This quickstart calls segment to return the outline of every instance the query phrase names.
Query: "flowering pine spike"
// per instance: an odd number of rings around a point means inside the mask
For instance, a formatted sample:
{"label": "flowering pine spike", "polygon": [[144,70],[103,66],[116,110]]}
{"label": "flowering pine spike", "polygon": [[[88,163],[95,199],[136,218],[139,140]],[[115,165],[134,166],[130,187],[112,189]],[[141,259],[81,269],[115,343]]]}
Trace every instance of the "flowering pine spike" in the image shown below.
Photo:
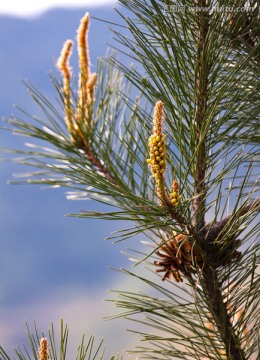
{"label": "flowering pine spike", "polygon": [[41,338],[39,346],[39,360],[48,360],[49,358],[49,354],[48,343],[47,338]]}
{"label": "flowering pine spike", "polygon": [[166,155],[167,157],[166,149],[166,145],[165,136],[162,132],[163,124],[164,109],[164,105],[162,101],[158,101],[155,105],[154,111],[153,122],[153,133],[150,138],[149,141],[150,157],[147,161],[151,169],[151,171],[155,179],[157,187],[156,191],[160,204],[167,203],[168,201],[166,190],[166,186],[164,177],[164,173],[166,169]]}
{"label": "flowering pine spike", "polygon": [[161,138],[162,132],[162,128],[164,112],[164,105],[162,101],[158,101],[155,105],[154,111],[153,124],[154,122],[153,132],[157,141],[159,142]]}
{"label": "flowering pine spike", "polygon": [[89,101],[89,102],[91,105],[94,101],[94,91],[97,80],[97,75],[98,74],[94,73],[90,75],[90,77],[87,82],[87,94]]}
{"label": "flowering pine spike", "polygon": [[78,44],[78,48],[79,66],[81,74],[81,86],[85,86],[87,82],[90,74],[90,62],[89,58],[88,41],[87,36],[89,25],[89,13],[86,13],[84,17],[81,20],[80,25],[78,29],[78,35],[77,40]]}
{"label": "flowering pine spike", "polygon": [[69,65],[69,59],[72,52],[73,43],[72,40],[67,40],[64,44],[59,58],[57,62],[57,66],[62,73],[64,78],[64,91],[67,96],[70,92],[70,85],[71,73],[71,69]]}
{"label": "flowering pine spike", "polygon": [[162,132],[163,112],[164,107],[163,102],[159,101],[155,104],[153,122],[154,125],[153,130],[153,135],[149,138],[150,157],[147,161],[151,168],[151,170],[155,178],[158,186],[158,181],[163,179],[163,175],[166,168],[166,149],[165,136]]}
{"label": "flowering pine spike", "polygon": [[179,189],[179,185],[177,181],[173,181],[172,186],[172,191],[176,191],[176,193]]}
{"label": "flowering pine spike", "polygon": [[56,65],[61,72],[63,76],[63,89],[65,97],[64,104],[65,104],[65,108],[66,120],[69,132],[71,133],[73,128],[73,121],[72,119],[73,117],[71,105],[72,101],[71,100],[70,83],[71,77],[71,69],[69,65],[69,59],[72,52],[73,43],[72,40],[67,40],[64,44],[59,58]]}
{"label": "flowering pine spike", "polygon": [[78,35],[77,39],[78,47],[79,67],[80,71],[79,80],[79,96],[77,105],[76,120],[80,122],[80,119],[84,119],[90,121],[91,116],[89,113],[89,107],[93,104],[94,100],[94,90],[97,78],[96,73],[91,74],[90,67],[89,49],[88,42],[88,31],[90,23],[89,17],[89,13],[86,13],[82,19],[79,26],[78,31]]}
{"label": "flowering pine spike", "polygon": [[180,201],[181,197],[179,194],[179,186],[178,182],[174,180],[172,184],[170,196],[170,201],[173,207],[174,205],[174,207],[178,206]]}

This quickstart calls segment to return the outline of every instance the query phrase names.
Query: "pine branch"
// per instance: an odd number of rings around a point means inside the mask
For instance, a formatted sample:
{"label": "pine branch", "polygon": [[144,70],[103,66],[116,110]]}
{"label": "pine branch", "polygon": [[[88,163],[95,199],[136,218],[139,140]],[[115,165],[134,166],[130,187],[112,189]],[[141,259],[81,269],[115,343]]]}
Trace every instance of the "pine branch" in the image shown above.
{"label": "pine branch", "polygon": [[[204,250],[206,254],[204,266],[202,268],[202,276],[201,283],[207,300],[210,305],[210,309],[216,326],[220,334],[223,344],[225,344],[225,350],[229,359],[239,360],[240,359],[247,359],[237,332],[234,327],[234,323],[232,321],[232,314],[230,311],[228,303],[224,300],[222,288],[222,282],[220,279],[219,273],[217,269],[216,254],[213,250],[212,245],[222,231],[227,225],[231,219],[238,218],[246,215],[250,212],[259,211],[259,207],[260,203],[258,198],[253,202],[243,206],[237,210],[235,214],[230,215],[210,227],[210,224],[204,228],[209,228],[206,237],[206,242],[203,243]],[[226,251],[232,251],[232,247],[230,250],[226,248]]]}
{"label": "pine branch", "polygon": [[203,278],[202,285],[204,290],[204,294],[210,305],[210,311],[212,315],[217,328],[220,334],[222,342],[224,345],[228,360],[246,360],[246,357],[241,345],[239,338],[235,331],[231,320],[231,316],[228,311],[226,303],[224,301],[218,274],[217,270],[210,266],[210,262],[215,260],[208,252],[207,257],[207,262],[204,266],[202,272]]}
{"label": "pine branch", "polygon": [[208,37],[209,27],[209,13],[206,9],[208,4],[207,0],[200,0],[196,3],[198,11],[197,15],[198,17],[198,44],[197,61],[195,64],[195,75],[197,90],[197,94],[195,116],[195,131],[196,141],[194,146],[197,148],[194,167],[194,198],[192,207],[194,215],[193,221],[193,225],[199,233],[205,225],[206,199],[205,179],[206,173],[206,158],[207,154],[206,147],[206,139],[204,134],[206,110],[208,105],[208,90],[210,68],[207,60],[208,54],[207,55],[209,36]]}

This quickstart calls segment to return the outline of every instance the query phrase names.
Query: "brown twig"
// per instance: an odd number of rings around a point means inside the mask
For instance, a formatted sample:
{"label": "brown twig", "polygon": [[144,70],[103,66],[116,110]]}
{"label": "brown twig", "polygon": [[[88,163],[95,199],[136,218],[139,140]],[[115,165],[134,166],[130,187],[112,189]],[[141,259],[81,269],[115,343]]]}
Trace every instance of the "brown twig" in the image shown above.
{"label": "brown twig", "polygon": [[113,184],[113,185],[118,186],[118,184],[116,180],[107,168],[95,155],[89,146],[86,142],[84,142],[82,148],[87,158],[92,164],[94,166],[105,176],[107,180]]}

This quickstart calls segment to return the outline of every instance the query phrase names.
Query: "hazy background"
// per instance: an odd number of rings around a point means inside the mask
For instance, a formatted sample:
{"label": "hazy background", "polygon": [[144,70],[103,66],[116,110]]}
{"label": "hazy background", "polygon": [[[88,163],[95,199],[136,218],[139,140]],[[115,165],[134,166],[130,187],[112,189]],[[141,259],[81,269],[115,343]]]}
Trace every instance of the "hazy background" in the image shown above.
{"label": "hazy background", "polygon": [[[29,186],[7,185],[6,181],[11,179],[14,173],[27,172],[26,168],[10,162],[0,162],[0,336],[0,344],[11,355],[11,347],[26,341],[24,319],[32,326],[35,319],[39,330],[47,330],[51,320],[58,326],[61,316],[70,326],[70,358],[74,358],[74,352],[84,331],[87,335],[94,333],[100,340],[103,336],[108,346],[106,359],[113,351],[121,351],[135,343],[135,337],[124,331],[126,324],[121,321],[104,322],[101,318],[116,311],[113,306],[104,301],[105,298],[113,298],[108,289],[128,289],[133,286],[130,279],[108,268],[110,266],[118,268],[131,266],[126,256],[119,253],[128,246],[124,243],[116,245],[102,239],[113,231],[124,227],[123,224],[65,217],[66,213],[77,213],[83,209],[96,209],[98,206],[92,202],[75,202],[66,200],[63,189],[45,189],[39,186]],[[75,9],[52,9],[43,13],[44,6],[34,9],[34,3],[8,1],[0,11],[0,117],[7,118],[14,113],[19,115],[19,111],[13,108],[14,103],[33,114],[37,111],[21,80],[27,79],[48,98],[53,99],[55,94],[47,73],[50,69],[55,72],[55,61],[58,57],[64,41],[69,38],[75,39],[78,23],[87,10],[92,16],[115,22],[121,21],[113,9],[115,2],[102,0],[106,5],[98,6],[102,1],[95,1],[97,6],[93,7],[93,2],[85,0],[86,6]],[[112,42],[112,34],[105,23],[92,19],[89,37],[90,41],[90,56],[94,71],[97,57],[105,55],[107,42]],[[27,139],[11,135],[8,131],[0,130],[0,147],[20,148]],[[76,67],[77,60],[75,48],[72,63]],[[63,4],[57,0],[51,3]],[[47,8],[50,1],[45,0]]]}

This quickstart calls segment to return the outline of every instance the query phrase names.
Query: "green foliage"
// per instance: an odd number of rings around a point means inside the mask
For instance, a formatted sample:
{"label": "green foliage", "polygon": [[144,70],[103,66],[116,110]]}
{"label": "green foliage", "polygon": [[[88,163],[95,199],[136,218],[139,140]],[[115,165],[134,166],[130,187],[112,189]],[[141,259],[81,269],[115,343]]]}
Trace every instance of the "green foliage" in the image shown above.
{"label": "green foliage", "polygon": [[[69,334],[69,330],[67,325],[64,326],[63,320],[61,318],[60,327],[60,335],[58,339],[55,335],[54,326],[52,323],[48,332],[47,338],[49,346],[48,355],[49,355],[48,359],[53,360],[65,360],[67,357],[67,350]],[[29,347],[25,345],[15,348],[14,351],[16,355],[16,360],[39,360],[39,346],[41,338],[46,338],[44,333],[39,334],[39,333],[35,324],[34,325],[33,334],[26,323],[27,334]],[[96,345],[94,344],[95,340],[93,334],[87,341],[83,334],[75,359],[78,360],[100,360],[104,359],[105,347],[104,349],[103,340]],[[11,360],[11,357],[9,357],[0,345],[0,356],[1,360]],[[122,358],[117,356],[112,356],[109,360],[119,360]]]}
{"label": "green foliage", "polygon": [[[120,0],[123,7],[119,12],[130,32],[126,35],[113,30],[121,51],[135,61],[135,66],[127,66],[113,53],[99,62],[97,70],[98,77],[90,124],[80,128],[89,149],[72,140],[62,113],[31,85],[27,85],[31,95],[44,114],[44,119],[32,118],[33,122],[17,118],[9,120],[13,131],[46,142],[26,145],[30,148],[14,152],[20,154],[18,162],[40,169],[27,174],[27,182],[70,188],[69,199],[94,199],[109,206],[106,212],[85,211],[75,216],[115,220],[131,220],[134,226],[115,235],[120,240],[143,233],[151,240],[152,252],[138,252],[137,263],[144,262],[154,271],[154,260],[167,275],[164,285],[158,285],[157,277],[152,281],[145,277],[123,270],[126,274],[144,282],[157,291],[155,295],[119,291],[115,304],[125,311],[120,315],[145,325],[148,330],[140,333],[148,345],[138,348],[139,357],[149,359],[255,359],[259,348],[259,277],[256,270],[259,262],[259,222],[255,219],[259,211],[258,182],[255,170],[259,164],[259,9],[257,1],[249,1],[251,12],[214,11],[214,6],[245,6],[245,1],[184,1],[184,11],[171,11],[172,1]],[[165,198],[161,201],[156,183],[145,160],[149,157],[149,138],[152,133],[154,104],[160,100],[165,104],[165,131],[167,147],[167,171],[165,175]],[[179,184],[182,201],[174,209],[167,201],[173,179]],[[58,94],[61,107],[66,107],[66,97],[62,90],[62,82],[50,76]],[[168,280],[173,274],[178,281],[186,279],[183,287]],[[167,243],[169,248],[167,254],[160,253],[160,248]],[[176,236],[181,235],[187,239],[177,243]],[[75,103],[79,94],[71,89]],[[133,100],[136,90],[140,94]],[[81,125],[85,121],[82,114]]]}

